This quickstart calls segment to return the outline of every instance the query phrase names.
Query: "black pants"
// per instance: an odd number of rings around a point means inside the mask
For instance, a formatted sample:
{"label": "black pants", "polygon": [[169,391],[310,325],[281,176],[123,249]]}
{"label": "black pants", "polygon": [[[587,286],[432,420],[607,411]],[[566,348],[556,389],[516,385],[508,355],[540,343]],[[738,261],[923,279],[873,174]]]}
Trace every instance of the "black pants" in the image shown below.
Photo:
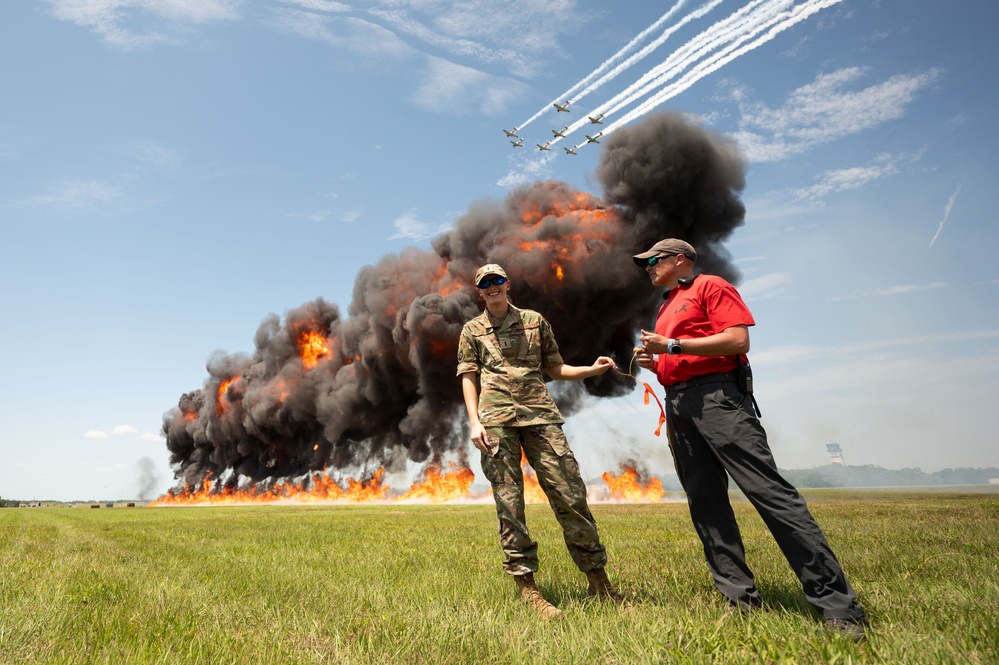
{"label": "black pants", "polygon": [[728,375],[714,375],[689,382],[683,389],[667,389],[667,411],[671,445],[679,479],[686,493],[692,521],[701,540],[709,568],[719,591],[731,600],[759,604],[760,595],[746,561],[743,543],[728,496],[729,475],[758,511],[802,585],[807,600],[827,618],[863,618],[864,614],[848,581],[823,534],[798,491],[779,474],[767,442],[766,434],[753,409],[751,398],[740,393],[735,382]]}

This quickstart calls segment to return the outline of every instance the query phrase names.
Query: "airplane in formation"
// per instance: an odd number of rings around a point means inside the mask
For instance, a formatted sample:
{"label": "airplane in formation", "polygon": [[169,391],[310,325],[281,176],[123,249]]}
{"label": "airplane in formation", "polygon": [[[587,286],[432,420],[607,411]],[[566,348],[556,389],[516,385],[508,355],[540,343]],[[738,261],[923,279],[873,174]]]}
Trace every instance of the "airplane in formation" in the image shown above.
{"label": "airplane in formation", "polygon": [[588,120],[593,124],[603,124],[602,120],[605,114],[601,113],[596,116],[587,116]]}
{"label": "airplane in formation", "polygon": [[568,129],[568,125],[565,125],[562,130],[551,130],[555,137],[561,138],[565,138]]}
{"label": "airplane in formation", "polygon": [[571,148],[567,147],[562,148],[565,150],[566,154],[571,155],[576,155],[577,153],[575,152],[576,148],[574,147]]}
{"label": "airplane in formation", "polygon": [[593,136],[586,135],[587,142],[590,143],[599,143],[598,139],[602,137],[602,132],[600,132]]}
{"label": "airplane in formation", "polygon": [[562,104],[554,103],[553,105],[557,110],[557,112],[570,112],[569,106],[571,102],[568,100]]}
{"label": "airplane in formation", "polygon": [[512,137],[519,138],[516,133],[519,129],[515,126],[512,130],[508,130],[504,129],[503,130],[507,137]]}
{"label": "airplane in formation", "polygon": [[510,141],[511,145],[514,147],[523,147],[523,140],[525,139],[518,137],[518,141]]}
{"label": "airplane in formation", "polygon": [[549,141],[544,144],[536,144],[540,151],[550,151],[550,141]]}

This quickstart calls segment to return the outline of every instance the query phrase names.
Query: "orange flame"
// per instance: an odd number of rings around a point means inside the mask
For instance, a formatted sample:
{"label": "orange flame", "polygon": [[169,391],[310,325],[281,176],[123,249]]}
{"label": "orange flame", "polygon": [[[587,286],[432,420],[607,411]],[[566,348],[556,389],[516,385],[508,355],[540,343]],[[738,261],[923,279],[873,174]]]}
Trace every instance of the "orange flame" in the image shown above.
{"label": "orange flame", "polygon": [[602,219],[612,214],[608,209],[602,207],[600,202],[590,194],[583,192],[577,192],[572,200],[562,200],[557,203],[549,202],[551,206],[544,208],[530,207],[535,204],[527,200],[520,201],[522,221],[527,225],[536,226],[547,217],[553,215],[559,217],[570,215],[577,216],[584,220],[592,217]]}
{"label": "orange flame", "polygon": [[451,282],[453,283],[444,286],[439,292],[441,296],[445,297],[451,294],[458,292],[461,288],[461,284],[457,282]]}
{"label": "orange flame", "polygon": [[[262,504],[291,501],[301,503],[345,501],[356,502],[385,502],[423,499],[437,503],[469,498],[474,475],[471,469],[450,463],[446,473],[437,465],[430,465],[424,470],[422,479],[414,482],[408,491],[395,497],[389,497],[390,486],[383,482],[384,469],[380,468],[366,479],[345,478],[345,485],[332,477],[325,471],[308,476],[300,483],[278,483],[266,490],[252,485],[241,488],[218,485],[209,472],[199,486],[187,486],[182,491],[169,490],[167,494],[150,503],[151,506],[230,505]],[[601,475],[610,491],[610,499],[617,501],[643,503],[658,503],[664,498],[665,491],[660,480],[652,476],[644,480],[633,466],[624,465],[620,476],[608,471]],[[549,502],[522,451],[522,464],[525,504],[543,504]]]}
{"label": "orange flame", "polygon": [[245,488],[226,487],[213,491],[213,481],[209,471],[199,488],[187,487],[181,492],[168,491],[166,495],[151,502],[150,506],[263,504],[290,500],[300,502],[334,501],[343,500],[357,502],[384,501],[391,487],[382,483],[384,468],[379,468],[369,479],[357,480],[348,477],[346,490],[325,472],[317,473],[300,483],[279,483],[269,489],[260,489],[253,485]]}
{"label": "orange flame", "polygon": [[301,331],[298,338],[299,353],[302,359],[303,365],[308,369],[314,368],[320,360],[329,358],[331,354],[327,341],[324,336],[320,333],[306,329]]}
{"label": "orange flame", "polygon": [[522,458],[521,463],[523,474],[525,503],[530,504],[541,504],[548,503],[548,499],[541,487],[535,473],[526,460],[526,455],[522,452]]}
{"label": "orange flame", "polygon": [[653,503],[660,502],[665,493],[663,486],[659,479],[652,477],[643,482],[640,475],[633,466],[625,465],[622,473],[616,476],[613,472],[608,471],[602,474],[602,478],[610,490],[612,499],[633,502],[649,502]]}
{"label": "orange flame", "polygon": [[[519,250],[539,253],[548,257],[553,275],[558,280],[565,279],[565,267],[587,259],[607,246],[614,244],[618,231],[617,225],[613,223],[617,214],[607,209],[586,207],[598,205],[587,194],[567,203],[560,209],[553,208],[545,211],[525,210],[521,216],[525,224],[537,226],[537,234],[542,237],[523,237],[517,242]],[[540,225],[541,220],[550,215],[558,217],[560,229],[554,235]]]}
{"label": "orange flame", "polygon": [[352,478],[347,479],[348,487],[344,494],[344,498],[357,502],[363,502],[384,500],[390,488],[388,485],[382,484],[383,468],[379,468],[370,479],[366,480],[357,481]]}
{"label": "orange flame", "polygon": [[221,381],[216,392],[216,413],[220,416],[227,412],[231,405],[228,396],[228,390],[233,383],[241,377],[237,376]]}
{"label": "orange flame", "polygon": [[443,502],[463,498],[469,494],[469,489],[474,479],[474,474],[470,468],[457,468],[454,464],[450,464],[448,473],[442,473],[440,468],[432,465],[427,467],[424,473],[424,480],[414,483],[408,491],[400,497],[401,500],[416,499],[428,499],[433,502]]}
{"label": "orange flame", "polygon": [[461,290],[463,283],[449,272],[450,264],[442,261],[436,272],[432,280],[431,290],[436,291],[444,298]]}

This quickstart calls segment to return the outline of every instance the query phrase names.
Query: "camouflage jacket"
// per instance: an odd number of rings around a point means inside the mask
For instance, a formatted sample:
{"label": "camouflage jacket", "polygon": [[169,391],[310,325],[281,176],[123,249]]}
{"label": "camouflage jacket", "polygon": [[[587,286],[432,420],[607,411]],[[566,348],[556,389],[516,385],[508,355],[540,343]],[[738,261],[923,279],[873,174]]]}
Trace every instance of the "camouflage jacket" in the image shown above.
{"label": "camouflage jacket", "polygon": [[517,308],[510,304],[508,315],[498,327],[494,326],[487,311],[465,324],[459,338],[457,375],[475,371],[479,376],[479,389],[478,416],[484,426],[522,426],[544,424],[560,424],[564,422],[545,384],[541,369],[564,363],[560,354],[549,323],[543,316],[533,310]]}

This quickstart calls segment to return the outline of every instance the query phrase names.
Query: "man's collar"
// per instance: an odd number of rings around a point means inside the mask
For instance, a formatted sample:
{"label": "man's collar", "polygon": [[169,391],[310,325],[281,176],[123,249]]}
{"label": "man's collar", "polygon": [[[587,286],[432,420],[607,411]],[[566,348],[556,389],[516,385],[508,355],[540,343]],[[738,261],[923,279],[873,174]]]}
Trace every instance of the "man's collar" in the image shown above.
{"label": "man's collar", "polygon": [[[686,288],[690,286],[694,281],[698,275],[692,275],[691,277],[678,278],[678,286],[673,288]],[[665,291],[662,296],[663,300],[667,300],[674,289],[670,289]]]}

